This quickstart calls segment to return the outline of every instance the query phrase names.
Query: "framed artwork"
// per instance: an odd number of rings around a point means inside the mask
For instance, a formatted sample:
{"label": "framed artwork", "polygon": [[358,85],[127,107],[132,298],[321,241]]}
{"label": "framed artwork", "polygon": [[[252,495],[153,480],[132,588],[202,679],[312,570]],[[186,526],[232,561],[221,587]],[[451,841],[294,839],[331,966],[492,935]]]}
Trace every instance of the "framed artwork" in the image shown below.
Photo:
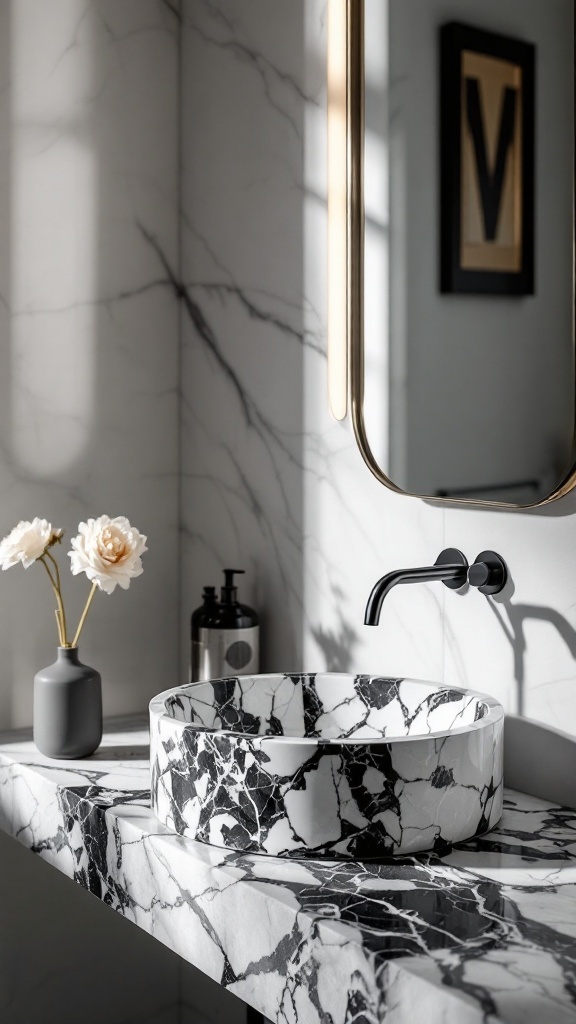
{"label": "framed artwork", "polygon": [[534,294],[534,219],[535,47],[528,43],[454,22],[441,27],[440,149],[441,159],[441,292],[448,293],[523,295]]}

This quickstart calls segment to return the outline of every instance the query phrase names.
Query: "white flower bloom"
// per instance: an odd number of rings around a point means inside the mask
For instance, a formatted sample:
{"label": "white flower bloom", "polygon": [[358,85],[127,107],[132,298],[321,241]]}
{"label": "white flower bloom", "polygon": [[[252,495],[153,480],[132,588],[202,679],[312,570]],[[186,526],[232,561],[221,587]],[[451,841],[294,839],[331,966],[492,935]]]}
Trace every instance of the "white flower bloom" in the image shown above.
{"label": "white flower bloom", "polygon": [[34,518],[34,521],[20,521],[16,527],[0,542],[0,562],[4,571],[20,562],[26,569],[42,556],[48,545],[61,535],[62,530],[53,530],[52,525],[44,519]]}
{"label": "white flower bloom", "polygon": [[71,541],[72,550],[68,553],[71,559],[71,570],[74,575],[85,572],[88,578],[97,585],[99,589],[110,595],[119,584],[123,589],[128,589],[131,579],[142,574],[141,554],[147,550],[146,543],[147,538],[131,525],[126,517],[111,518],[107,516],[102,516],[95,520],[90,518],[86,523],[79,523],[79,535]]}

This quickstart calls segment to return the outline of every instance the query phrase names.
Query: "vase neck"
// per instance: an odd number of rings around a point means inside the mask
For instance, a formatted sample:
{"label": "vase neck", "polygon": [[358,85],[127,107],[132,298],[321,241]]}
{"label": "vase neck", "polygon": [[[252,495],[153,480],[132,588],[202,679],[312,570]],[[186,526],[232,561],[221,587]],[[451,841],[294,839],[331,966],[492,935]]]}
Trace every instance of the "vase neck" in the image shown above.
{"label": "vase neck", "polygon": [[57,660],[60,662],[64,662],[70,664],[79,664],[78,653],[78,647],[59,647],[57,649]]}

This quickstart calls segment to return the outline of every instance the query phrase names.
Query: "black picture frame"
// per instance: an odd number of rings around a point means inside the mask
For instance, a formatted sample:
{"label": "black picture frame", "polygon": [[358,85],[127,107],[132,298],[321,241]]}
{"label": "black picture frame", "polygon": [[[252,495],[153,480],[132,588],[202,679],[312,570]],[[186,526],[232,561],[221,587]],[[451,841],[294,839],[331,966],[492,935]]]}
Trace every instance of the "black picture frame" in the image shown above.
{"label": "black picture frame", "polygon": [[[440,287],[441,293],[485,294],[518,296],[534,294],[535,272],[535,93],[536,47],[530,43],[456,22],[442,25],[440,32]],[[493,168],[488,170],[487,147],[479,83],[465,73],[463,53],[468,60],[470,54],[494,58],[520,68],[519,87],[505,90],[518,95],[503,98]],[[490,267],[492,253],[496,256],[494,239],[506,165],[515,145],[519,170],[512,186],[521,192],[513,204],[517,212],[519,241],[514,244],[514,269],[496,269],[497,258]],[[466,265],[465,254],[474,250],[465,248],[462,235],[464,216],[463,159],[463,122],[470,134],[475,161],[475,179],[482,212],[482,229],[486,234],[477,251],[483,253],[483,267],[474,267],[474,257],[469,257]],[[513,113],[519,100],[520,110]],[[507,111],[506,103],[509,98],[511,102]]]}

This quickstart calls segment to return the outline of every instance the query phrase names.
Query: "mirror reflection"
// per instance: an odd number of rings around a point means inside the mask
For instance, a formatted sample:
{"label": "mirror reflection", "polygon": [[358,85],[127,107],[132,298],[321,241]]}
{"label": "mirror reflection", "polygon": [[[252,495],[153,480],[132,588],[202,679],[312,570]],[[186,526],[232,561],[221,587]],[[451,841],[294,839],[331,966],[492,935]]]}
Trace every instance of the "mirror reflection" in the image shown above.
{"label": "mirror reflection", "polygon": [[574,154],[574,0],[423,0],[366,0],[365,49],[366,123],[364,157],[365,217],[365,420],[367,440],[382,471],[402,490],[422,495],[489,500],[526,506],[545,499],[569,472],[574,459],[573,232]]}

